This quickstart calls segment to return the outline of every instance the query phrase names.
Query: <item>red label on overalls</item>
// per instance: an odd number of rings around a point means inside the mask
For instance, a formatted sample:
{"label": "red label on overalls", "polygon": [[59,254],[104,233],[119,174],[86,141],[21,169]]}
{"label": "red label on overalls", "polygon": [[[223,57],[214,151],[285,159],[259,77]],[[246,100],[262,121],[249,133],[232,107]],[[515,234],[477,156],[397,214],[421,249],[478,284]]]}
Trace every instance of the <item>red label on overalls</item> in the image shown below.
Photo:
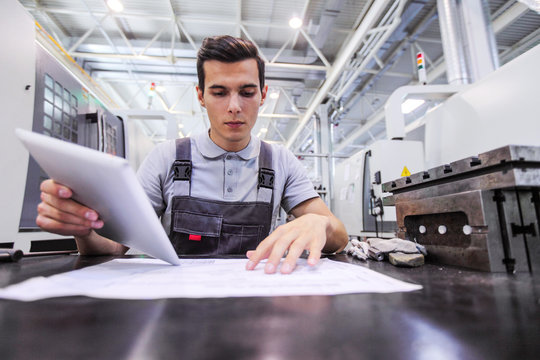
{"label": "red label on overalls", "polygon": [[201,235],[197,235],[191,234],[189,236],[189,240],[196,241],[201,241]]}

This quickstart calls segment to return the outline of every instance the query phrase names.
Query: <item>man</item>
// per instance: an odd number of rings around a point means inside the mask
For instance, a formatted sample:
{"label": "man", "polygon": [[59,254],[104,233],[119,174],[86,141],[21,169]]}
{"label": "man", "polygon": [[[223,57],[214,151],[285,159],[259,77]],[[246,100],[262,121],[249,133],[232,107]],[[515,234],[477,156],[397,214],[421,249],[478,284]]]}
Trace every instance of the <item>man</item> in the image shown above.
{"label": "man", "polygon": [[[275,273],[284,254],[289,252],[279,269],[283,274],[293,271],[297,260],[304,250],[309,250],[308,264],[315,265],[323,252],[341,251],[348,241],[344,226],[329,210],[314,190],[303,169],[293,154],[281,146],[266,144],[250,134],[256,121],[259,108],[264,102],[268,87],[264,83],[264,64],[252,42],[228,36],[206,38],[197,56],[197,68],[199,83],[197,87],[198,99],[207,112],[210,123],[210,131],[190,139],[181,139],[160,144],[151,152],[138,171],[138,178],[147,193],[177,252],[181,254],[226,254],[245,253],[249,259],[245,269],[253,270],[261,260],[266,259],[265,273]],[[80,254],[123,254],[128,250],[125,246],[100,236],[94,230],[102,227],[103,223],[95,211],[71,200],[71,190],[48,179],[41,184],[41,202],[38,206],[37,224],[46,231],[75,236]],[[279,227],[270,233],[281,205],[296,219]]]}

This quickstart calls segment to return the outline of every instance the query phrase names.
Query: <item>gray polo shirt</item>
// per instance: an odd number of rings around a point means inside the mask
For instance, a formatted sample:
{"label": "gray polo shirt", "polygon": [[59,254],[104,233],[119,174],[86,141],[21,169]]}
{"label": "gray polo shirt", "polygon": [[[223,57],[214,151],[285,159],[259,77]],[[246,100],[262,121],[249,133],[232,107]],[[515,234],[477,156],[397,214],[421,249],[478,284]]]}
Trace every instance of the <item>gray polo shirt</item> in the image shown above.
{"label": "gray polo shirt", "polygon": [[[261,141],[256,137],[252,136],[248,146],[239,152],[227,152],[215,144],[210,138],[207,131],[191,138],[192,167],[191,188],[191,196],[205,199],[236,202],[256,201],[258,178],[258,158]],[[176,157],[175,140],[170,140],[156,146],[142,163],[137,173],[138,178],[149,198],[167,233],[170,232],[172,198],[174,193],[172,165]],[[272,152],[272,162],[275,173],[274,186],[274,205],[272,223],[272,231],[281,205],[287,213],[293,208],[304,201],[318,196],[308,178],[305,170],[298,160],[291,152],[281,145],[271,144]]]}

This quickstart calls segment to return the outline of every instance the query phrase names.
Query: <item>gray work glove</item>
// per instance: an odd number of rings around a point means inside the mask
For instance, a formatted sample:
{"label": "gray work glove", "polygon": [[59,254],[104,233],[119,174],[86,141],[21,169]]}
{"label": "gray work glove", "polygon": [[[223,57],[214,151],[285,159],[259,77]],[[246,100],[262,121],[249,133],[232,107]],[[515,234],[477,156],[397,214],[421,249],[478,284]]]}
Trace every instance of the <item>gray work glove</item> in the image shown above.
{"label": "gray work glove", "polygon": [[399,239],[399,238],[386,239],[374,238],[368,238],[366,242],[370,245],[370,249],[375,252],[380,252],[386,254],[395,252],[399,252],[409,254],[415,254],[420,252],[415,243],[411,241]]}

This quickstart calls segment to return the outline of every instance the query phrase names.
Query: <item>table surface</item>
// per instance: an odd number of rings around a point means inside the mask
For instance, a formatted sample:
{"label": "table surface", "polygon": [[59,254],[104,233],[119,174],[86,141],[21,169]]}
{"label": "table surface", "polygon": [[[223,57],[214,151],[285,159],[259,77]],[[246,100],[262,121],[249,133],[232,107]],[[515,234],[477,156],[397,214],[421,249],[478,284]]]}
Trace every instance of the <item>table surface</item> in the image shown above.
{"label": "table surface", "polygon": [[[418,268],[397,268],[387,263],[361,262],[346,255],[336,255],[329,258],[357,264],[402,280],[423,285],[423,289],[408,293],[275,297],[140,300],[109,300],[80,297],[55,298],[27,303],[0,299],[0,359],[166,359],[170,358],[227,359],[538,359],[540,352],[540,277],[524,273],[512,275],[476,272],[448,266],[425,265]],[[113,257],[87,257],[72,255],[47,256],[23,258],[19,263],[0,263],[0,288],[36,276],[47,276],[107,261]]]}

